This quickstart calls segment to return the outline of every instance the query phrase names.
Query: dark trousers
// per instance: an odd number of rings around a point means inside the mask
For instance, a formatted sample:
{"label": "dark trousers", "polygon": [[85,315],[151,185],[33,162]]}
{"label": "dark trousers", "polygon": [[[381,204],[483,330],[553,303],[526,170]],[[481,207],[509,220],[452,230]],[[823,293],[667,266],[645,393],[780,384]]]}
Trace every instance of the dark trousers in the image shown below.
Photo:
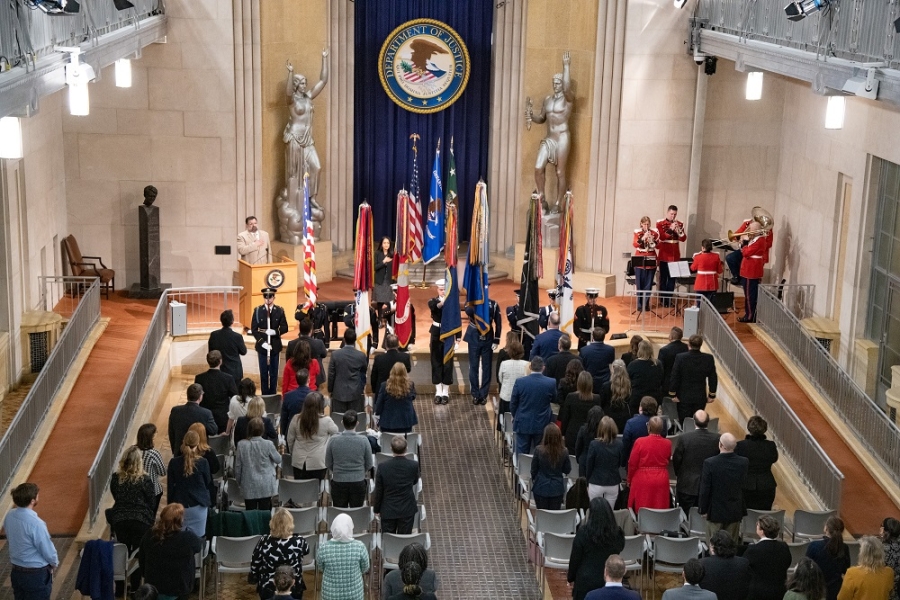
{"label": "dark trousers", "polygon": [[692,418],[695,412],[699,410],[705,410],[706,403],[698,404],[686,402],[683,400],[675,404],[677,408],[679,423],[682,424],[686,418]]}
{"label": "dark trousers", "polygon": [[698,495],[694,494],[686,494],[678,492],[676,495],[677,501],[682,510],[686,516],[689,516],[690,509],[696,505],[697,507]]}
{"label": "dark trousers", "polygon": [[52,586],[52,574],[50,568],[43,569],[36,571],[22,571],[13,567],[10,577],[12,587],[15,600],[49,600],[51,596]]}
{"label": "dark trousers", "polygon": [[381,523],[381,528],[383,533],[407,534],[411,534],[415,518],[415,514],[408,517],[393,519],[386,519],[382,518]]}
{"label": "dark trousers", "polygon": [[[676,279],[669,275],[669,262],[659,262],[659,271],[660,275],[659,280],[659,292],[673,292],[675,288]],[[672,302],[672,297],[668,295],[662,296],[660,301],[662,306],[671,306]]]}
{"label": "dark trousers", "polygon": [[473,397],[477,399],[486,399],[488,395],[491,381],[492,371],[492,360],[493,352],[492,348],[493,338],[480,340],[468,345],[469,355],[469,372],[470,392]]}
{"label": "dark trousers", "polygon": [[653,283],[656,273],[656,269],[635,268],[635,272],[636,286],[638,291],[637,296],[637,311],[649,310],[650,298],[650,293],[652,289]]}
{"label": "dark trousers", "polygon": [[743,283],[745,298],[745,319],[752,321],[756,321],[756,310],[758,298],[758,290],[760,279],[749,279],[745,278]]}
{"label": "dark trousers", "polygon": [[332,480],[330,485],[332,501],[333,506],[341,508],[354,508],[363,506],[365,499],[367,489],[367,485],[365,480],[357,482],[340,482]]}
{"label": "dark trousers", "polygon": [[769,490],[743,490],[744,505],[747,509],[760,510],[771,510],[775,497],[776,491],[774,488]]}
{"label": "dark trousers", "polygon": [[139,546],[144,535],[151,527],[150,525],[134,520],[119,521],[111,527],[117,541],[125,544],[130,552]]}
{"label": "dark trousers", "polygon": [[543,437],[543,433],[533,433],[535,434],[520,433],[516,432],[515,435],[516,450],[517,454],[531,454],[536,447],[541,443]]}
{"label": "dark trousers", "polygon": [[303,479],[324,479],[327,469],[311,469],[292,467],[294,476],[294,479],[298,480]]}
{"label": "dark trousers", "polygon": [[741,279],[740,274],[740,269],[743,256],[741,250],[735,250],[726,254],[725,261],[728,266],[732,276]]}
{"label": "dark trousers", "polygon": [[429,346],[430,355],[432,384],[446,384],[448,385],[452,383],[452,361],[444,362],[444,342],[432,333]]}
{"label": "dark trousers", "polygon": [[361,395],[354,399],[349,401],[338,400],[334,398],[331,399],[331,405],[332,413],[337,413],[342,414],[350,410],[356,411],[357,413],[364,412],[365,408],[365,398]]}
{"label": "dark trousers", "polygon": [[563,500],[563,496],[546,497],[536,495],[534,496],[535,504],[537,509],[552,510],[560,510]]}
{"label": "dark trousers", "polygon": [[[716,291],[697,291],[698,294],[707,298],[712,305],[715,306],[714,300],[716,295]],[[698,298],[697,305],[699,307],[701,302]]]}
{"label": "dark trousers", "polygon": [[266,497],[268,498],[245,499],[245,506],[246,510],[263,510],[267,511],[272,509],[272,501],[271,497]]}
{"label": "dark trousers", "polygon": [[267,365],[267,355],[265,350],[258,352],[260,379],[261,377],[261,395],[267,395],[276,394],[279,372],[279,358],[280,354],[272,351]]}

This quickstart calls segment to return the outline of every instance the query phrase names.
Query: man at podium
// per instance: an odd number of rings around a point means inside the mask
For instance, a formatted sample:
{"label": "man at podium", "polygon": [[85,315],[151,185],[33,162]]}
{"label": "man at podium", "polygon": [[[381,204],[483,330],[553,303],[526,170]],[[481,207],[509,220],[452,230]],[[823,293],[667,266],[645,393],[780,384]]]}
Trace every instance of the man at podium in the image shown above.
{"label": "man at podium", "polygon": [[237,247],[239,257],[251,265],[261,264],[270,262],[270,242],[268,233],[258,228],[257,220],[255,216],[248,216],[245,220],[247,230],[238,234]]}
{"label": "man at podium", "polygon": [[261,383],[261,394],[268,395],[277,393],[279,359],[282,348],[281,336],[289,331],[284,309],[274,304],[276,289],[269,287],[262,290],[264,304],[255,308],[252,316],[251,333],[256,339],[255,348],[258,354]]}

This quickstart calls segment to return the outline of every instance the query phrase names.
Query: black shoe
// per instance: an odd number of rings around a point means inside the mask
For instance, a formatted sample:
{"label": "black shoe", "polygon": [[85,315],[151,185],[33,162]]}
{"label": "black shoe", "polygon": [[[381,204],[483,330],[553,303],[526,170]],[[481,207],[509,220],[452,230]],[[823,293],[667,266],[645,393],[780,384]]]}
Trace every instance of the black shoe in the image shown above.
{"label": "black shoe", "polygon": [[472,402],[473,405],[477,406],[481,404],[482,403],[481,399],[473,397]]}
{"label": "black shoe", "polygon": [[444,405],[447,405],[449,402],[449,396],[442,396],[442,402],[440,402]]}
{"label": "black shoe", "polygon": [[731,284],[737,286],[741,286],[742,282],[740,277],[732,277],[730,281]]}
{"label": "black shoe", "polygon": [[439,405],[442,404],[441,397],[436,395],[434,398],[434,403],[435,405]]}
{"label": "black shoe", "polygon": [[481,404],[482,406],[487,404],[487,399],[485,398],[481,398],[479,402],[480,406]]}

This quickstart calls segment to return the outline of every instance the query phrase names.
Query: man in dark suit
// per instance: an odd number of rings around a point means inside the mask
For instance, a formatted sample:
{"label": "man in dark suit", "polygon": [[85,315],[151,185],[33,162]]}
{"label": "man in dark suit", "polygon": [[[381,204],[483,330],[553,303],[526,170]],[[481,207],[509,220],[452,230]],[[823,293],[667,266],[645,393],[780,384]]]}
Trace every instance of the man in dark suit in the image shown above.
{"label": "man in dark suit", "polygon": [[[626,463],[636,440],[642,437],[649,435],[648,425],[651,418],[658,415],[658,405],[655,399],[650,396],[646,396],[641,399],[639,406],[638,414],[630,418],[626,423],[622,433],[622,438],[624,454],[624,459]],[[668,436],[664,427],[661,433],[662,437]]]}
{"label": "man in dark suit", "polygon": [[332,353],[328,369],[327,387],[330,394],[333,412],[343,413],[350,409],[360,412],[364,411],[364,392],[368,362],[367,355],[356,348],[357,337],[355,330],[347,328],[344,334],[342,347]]}
{"label": "man in dark suit", "polygon": [[530,367],[530,374],[515,380],[510,403],[510,410],[513,416],[513,429],[515,433],[517,453],[530,454],[536,446],[540,444],[545,426],[550,423],[552,418],[551,403],[556,397],[556,387],[554,379],[542,375],[543,361],[540,357],[536,357],[531,360]]}
{"label": "man in dark suit", "polygon": [[200,406],[200,402],[203,396],[203,389],[200,384],[194,383],[187,387],[187,402],[183,405],[173,407],[170,412],[168,423],[168,438],[173,455],[177,456],[181,454],[181,445],[185,434],[193,423],[203,423],[208,437],[218,434],[218,427],[211,411]]}
{"label": "man in dark suit", "polygon": [[281,336],[288,332],[288,325],[284,311],[281,307],[274,304],[276,289],[268,287],[262,290],[264,304],[255,308],[252,315],[251,328],[251,333],[256,339],[255,349],[258,355],[261,384],[261,394],[270,395],[277,393],[277,385],[279,373],[279,360],[282,347]]}
{"label": "man in dark suit", "polygon": [[219,350],[208,351],[206,358],[209,368],[206,372],[196,375],[194,382],[201,385],[203,390],[203,398],[199,405],[211,411],[215,419],[218,430],[223,432],[227,429],[229,403],[231,398],[238,394],[237,386],[234,377],[221,370],[223,360]]}
{"label": "man in dark suit", "polygon": [[247,354],[247,348],[243,336],[231,329],[234,319],[233,311],[229,309],[222,312],[220,316],[221,329],[211,332],[208,342],[208,351],[215,350],[221,352],[222,362],[221,370],[233,377],[236,383],[240,382],[243,377],[243,369],[240,357]]}
{"label": "man in dark suit", "polygon": [[396,335],[392,334],[386,334],[384,340],[385,353],[375,355],[370,375],[370,385],[373,396],[377,394],[382,384],[387,381],[392,367],[397,363],[403,363],[408,374],[411,370],[411,365],[409,353],[403,353],[399,351],[399,341]]}
{"label": "man in dark suit", "polygon": [[707,519],[707,539],[711,539],[715,532],[724,528],[737,543],[740,539],[739,535],[740,523],[744,513],[742,493],[742,484],[748,470],[749,460],[734,453],[736,441],[731,433],[723,433],[719,439],[719,454],[704,461],[701,474],[698,502],[699,513]]}
{"label": "man in dark suit", "polygon": [[689,352],[676,355],[670,380],[669,395],[676,404],[680,423],[698,410],[705,410],[707,402],[713,402],[716,396],[717,386],[717,375],[714,356],[700,352],[704,339],[698,335],[692,335],[689,340]]}
{"label": "man in dark suit", "polygon": [[736,544],[727,531],[719,530],[709,541],[711,555],[700,560],[705,570],[705,575],[699,586],[704,589],[715,593],[718,600],[747,600],[751,578],[751,570],[749,562],[746,558],[736,556]]}
{"label": "man in dark suit", "polygon": [[601,393],[602,385],[610,380],[610,366],[615,359],[615,351],[613,347],[604,343],[606,332],[603,328],[597,327],[591,332],[592,342],[580,349],[579,354],[585,369],[590,373],[593,379],[593,392],[597,394]]}
{"label": "man in dark suit", "polygon": [[569,335],[559,329],[560,321],[559,313],[551,313],[548,318],[547,329],[536,337],[531,350],[530,357],[541,356],[545,363],[555,354],[559,351],[559,338],[566,337]]}
{"label": "man in dark suit", "polygon": [[285,395],[282,401],[281,415],[279,420],[280,428],[282,435],[287,436],[288,428],[294,417],[301,412],[306,397],[312,390],[308,387],[309,371],[306,369],[298,369],[296,372],[296,379],[298,387],[292,390]]}
{"label": "man in dark suit", "polygon": [[[493,371],[492,367],[493,353],[499,345],[502,328],[502,321],[500,308],[495,300],[489,300],[489,322],[485,324],[478,324],[475,319],[476,311],[473,305],[467,306],[465,310],[470,322],[464,336],[464,340],[467,344],[468,352],[470,392],[474,405],[484,405],[487,401]],[[483,333],[479,326],[486,327]]]}
{"label": "man in dark suit", "polygon": [[572,346],[571,336],[564,335],[559,338],[558,345],[558,352],[550,357],[545,363],[544,375],[555,379],[558,385],[560,380],[564,377],[568,364],[573,360],[580,360],[579,356],[571,352],[571,344]]}
{"label": "man in dark suit", "polygon": [[684,583],[682,586],[666,590],[663,594],[662,600],[717,600],[716,595],[709,591],[701,589],[698,584],[703,580],[706,571],[698,558],[690,558],[683,568],[682,572]]}
{"label": "man in dark suit", "polygon": [[664,346],[659,350],[658,357],[663,367],[663,373],[662,394],[666,394],[670,389],[670,378],[675,359],[678,354],[688,351],[688,346],[682,341],[683,333],[682,329],[678,327],[673,327],[670,331],[668,344]]}
{"label": "man in dark suit", "polygon": [[704,461],[709,458],[718,454],[719,450],[719,437],[708,430],[709,416],[704,410],[698,410],[693,417],[696,426],[695,430],[682,434],[675,439],[672,461],[677,478],[676,495],[678,503],[686,515],[690,512],[691,507],[696,506],[699,489],[700,478]]}
{"label": "man in dark suit", "polygon": [[604,572],[605,586],[592,591],[585,596],[585,600],[640,600],[641,596],[638,592],[623,587],[622,581],[626,572],[626,566],[621,557],[617,554],[613,554],[608,557],[605,564]]}
{"label": "man in dark suit", "polygon": [[781,525],[775,517],[769,514],[763,514],[757,519],[756,532],[760,539],[757,543],[748,546],[743,555],[749,563],[751,576],[748,595],[748,599],[782,598],[786,592],[785,584],[788,570],[792,562],[791,551],[787,544],[780,539],[781,533]]}
{"label": "man in dark suit", "polygon": [[381,515],[381,530],[386,533],[411,534],[418,507],[414,489],[420,477],[420,469],[418,461],[406,457],[407,441],[402,435],[396,435],[391,442],[392,458],[379,465],[376,472],[373,506],[374,512]]}
{"label": "man in dark suit", "polygon": [[306,341],[310,348],[310,356],[318,361],[319,365],[319,370],[316,382],[317,386],[321,386],[325,382],[326,376],[323,360],[327,355],[327,349],[326,345],[322,340],[311,335],[313,324],[308,318],[304,318],[299,321],[299,335],[295,340],[291,340],[288,344],[286,354],[286,358],[292,358],[297,343],[302,340]]}

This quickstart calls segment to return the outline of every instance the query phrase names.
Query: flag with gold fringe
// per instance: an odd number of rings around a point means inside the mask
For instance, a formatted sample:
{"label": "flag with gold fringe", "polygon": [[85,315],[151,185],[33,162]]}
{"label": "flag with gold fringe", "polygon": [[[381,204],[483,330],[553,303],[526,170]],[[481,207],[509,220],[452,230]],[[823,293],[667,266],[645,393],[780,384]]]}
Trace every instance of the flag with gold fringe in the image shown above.
{"label": "flag with gold fringe", "polygon": [[573,198],[570,190],[565,196],[560,219],[560,228],[559,255],[557,269],[557,287],[560,316],[560,329],[574,338],[574,299],[573,295],[574,253],[574,240],[573,229],[574,221]]}
{"label": "flag with gold fringe", "polygon": [[445,295],[443,301],[440,338],[443,342],[444,356],[444,363],[450,362],[454,355],[456,337],[460,334],[462,327],[459,300],[459,285],[457,273],[458,218],[456,205],[447,206],[446,223],[445,254],[446,269],[445,276]]}
{"label": "flag with gold fringe", "polygon": [[489,248],[489,216],[487,198],[487,185],[480,180],[476,186],[471,227],[468,258],[463,283],[467,296],[466,305],[474,310],[472,318],[475,326],[481,335],[486,335],[491,328],[490,315],[488,274]]}
{"label": "flag with gold fringe", "polygon": [[394,332],[398,338],[401,350],[407,348],[411,340],[413,324],[409,293],[409,274],[408,265],[415,251],[416,244],[414,228],[415,213],[409,193],[405,190],[401,190],[398,194],[397,201],[397,215],[394,269],[394,276],[397,281],[397,290],[394,323]]}
{"label": "flag with gold fringe", "polygon": [[372,332],[372,326],[370,314],[369,293],[374,284],[374,253],[373,220],[371,206],[364,202],[359,207],[356,232],[354,270],[354,289],[356,294],[355,327],[357,336],[356,347],[364,352],[368,353],[367,338]]}

